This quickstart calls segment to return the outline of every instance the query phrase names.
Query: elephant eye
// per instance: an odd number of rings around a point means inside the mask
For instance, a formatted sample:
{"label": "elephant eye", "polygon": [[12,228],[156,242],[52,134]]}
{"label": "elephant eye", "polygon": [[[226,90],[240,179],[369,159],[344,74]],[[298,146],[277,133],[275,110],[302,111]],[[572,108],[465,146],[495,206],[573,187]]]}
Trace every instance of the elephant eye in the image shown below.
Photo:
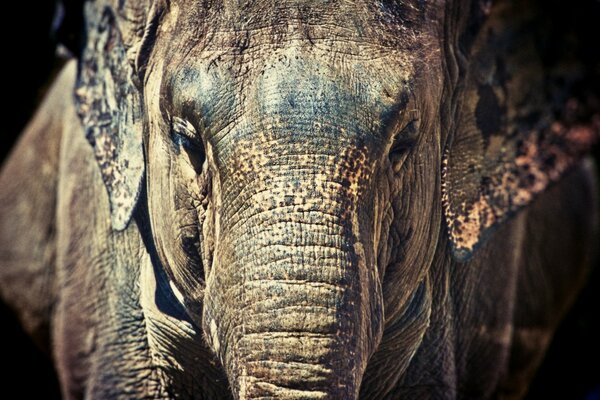
{"label": "elephant eye", "polygon": [[413,119],[407,124],[395,135],[394,140],[390,149],[389,157],[395,171],[397,171],[412,148],[416,145],[418,132],[417,125],[417,119]]}
{"label": "elephant eye", "polygon": [[205,159],[205,151],[201,139],[193,125],[188,121],[179,117],[173,117],[171,120],[171,133],[172,139],[178,148],[188,154],[189,160],[198,175],[202,170],[202,166]]}

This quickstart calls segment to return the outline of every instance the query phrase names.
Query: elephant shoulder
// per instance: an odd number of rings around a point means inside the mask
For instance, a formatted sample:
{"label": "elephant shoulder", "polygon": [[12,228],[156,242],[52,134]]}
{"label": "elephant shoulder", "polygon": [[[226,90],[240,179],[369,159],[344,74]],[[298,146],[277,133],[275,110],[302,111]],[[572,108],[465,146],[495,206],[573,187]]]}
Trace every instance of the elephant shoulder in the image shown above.
{"label": "elephant shoulder", "polygon": [[56,250],[56,223],[57,189],[60,177],[60,149],[66,127],[72,125],[73,108],[72,93],[76,70],[75,61],[66,64],[3,164],[0,173],[0,297],[17,315],[26,331],[44,348],[49,347],[49,319],[55,299],[54,283]]}

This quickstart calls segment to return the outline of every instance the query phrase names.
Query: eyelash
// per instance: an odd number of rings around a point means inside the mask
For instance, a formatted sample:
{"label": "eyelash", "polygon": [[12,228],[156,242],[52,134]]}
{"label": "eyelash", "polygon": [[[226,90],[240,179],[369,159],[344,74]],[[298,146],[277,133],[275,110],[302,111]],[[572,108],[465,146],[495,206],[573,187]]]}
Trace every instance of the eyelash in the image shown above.
{"label": "eyelash", "polygon": [[205,154],[204,147],[194,126],[188,121],[179,117],[173,117],[171,120],[171,130],[172,140],[187,153],[190,162],[198,175],[202,170],[202,166],[205,160]]}
{"label": "eyelash", "polygon": [[197,144],[195,143],[198,142],[198,136],[196,130],[192,124],[188,121],[182,118],[178,117],[172,117],[172,125],[171,130],[173,134],[180,137],[193,144]]}
{"label": "eyelash", "polygon": [[403,153],[411,149],[415,146],[417,138],[417,119],[415,118],[408,123],[395,135],[394,140],[392,146],[390,150],[390,154],[395,153]]}

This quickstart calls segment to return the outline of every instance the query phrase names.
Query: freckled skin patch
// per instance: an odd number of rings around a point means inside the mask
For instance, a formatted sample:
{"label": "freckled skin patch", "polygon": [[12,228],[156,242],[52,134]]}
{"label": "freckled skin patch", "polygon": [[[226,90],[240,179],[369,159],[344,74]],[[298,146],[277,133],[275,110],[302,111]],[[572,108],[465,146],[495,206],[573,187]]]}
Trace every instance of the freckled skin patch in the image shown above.
{"label": "freckled skin patch", "polygon": [[[141,140],[143,130],[140,99],[132,80],[132,73],[120,34],[114,26],[115,17],[110,9],[106,9],[100,14],[99,10],[94,11],[101,15],[101,19],[88,19],[90,38],[82,56],[79,78],[75,92],[78,108],[78,113],[86,130],[86,137],[94,149],[94,153],[110,198],[111,216],[113,227],[118,230],[124,230],[131,217],[140,192],[144,170],[144,163]],[[99,52],[108,52],[110,57],[102,58],[98,57]],[[92,9],[96,6],[88,4],[87,8]]]}
{"label": "freckled skin patch", "polygon": [[550,74],[544,67],[532,45],[526,42],[515,51],[497,44],[510,40],[513,33],[506,25],[518,27],[519,21],[503,22],[501,10],[482,29],[469,55],[471,63],[465,79],[464,104],[455,118],[458,122],[453,143],[446,150],[443,162],[443,203],[448,232],[455,257],[463,261],[469,258],[490,233],[520,209],[529,204],[550,185],[560,179],[568,169],[577,164],[600,138],[600,115],[589,111],[585,103],[574,98],[554,104],[552,98],[546,99],[545,74]]}
{"label": "freckled skin patch", "polygon": [[[543,192],[552,182],[556,182],[568,169],[574,165],[590,150],[592,145],[597,142],[600,135],[600,116],[595,116],[591,125],[567,127],[558,122],[542,133],[532,131],[516,150],[516,157],[510,158],[510,153],[498,162],[503,167],[500,175],[482,179],[478,198],[472,203],[464,202],[457,204],[453,203],[451,192],[446,188],[443,199],[449,234],[453,242],[457,256],[463,258],[472,253],[488,230],[497,226],[518,210],[527,205],[539,194]],[[447,152],[444,168],[447,168],[449,156]]]}

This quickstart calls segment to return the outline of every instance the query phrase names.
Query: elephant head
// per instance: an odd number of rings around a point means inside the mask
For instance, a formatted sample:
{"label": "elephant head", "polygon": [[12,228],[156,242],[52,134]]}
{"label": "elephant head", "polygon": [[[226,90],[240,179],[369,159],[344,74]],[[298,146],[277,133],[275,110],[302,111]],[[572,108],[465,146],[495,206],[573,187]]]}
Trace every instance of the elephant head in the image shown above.
{"label": "elephant head", "polygon": [[[592,122],[554,112],[565,104],[553,103],[535,89],[543,84],[544,64],[511,47],[516,32],[489,33],[506,21],[503,12],[490,15],[486,7],[472,6],[467,16],[457,16],[452,7],[418,2],[320,4],[203,2],[151,0],[85,3],[86,41],[80,60],[77,94],[79,112],[101,170],[109,196],[113,228],[125,230],[139,202],[147,209],[155,258],[194,327],[202,328],[204,339],[225,370],[235,398],[357,398],[369,360],[377,364],[377,351],[393,355],[396,364],[390,376],[399,376],[414,353],[427,326],[430,293],[426,273],[440,247],[461,262],[467,260],[496,227],[554,181],[588,148],[596,135]],[[540,71],[530,90],[520,90],[520,84]],[[398,326],[412,324],[409,332]]]}

